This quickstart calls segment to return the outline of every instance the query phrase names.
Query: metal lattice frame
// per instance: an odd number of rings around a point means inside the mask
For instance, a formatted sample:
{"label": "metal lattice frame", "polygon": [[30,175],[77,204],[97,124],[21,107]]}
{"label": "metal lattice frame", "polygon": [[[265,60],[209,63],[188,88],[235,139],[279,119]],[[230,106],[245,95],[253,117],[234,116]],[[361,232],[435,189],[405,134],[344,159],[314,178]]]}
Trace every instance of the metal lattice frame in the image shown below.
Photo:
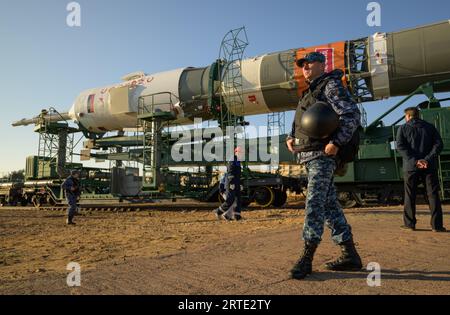
{"label": "metal lattice frame", "polygon": [[351,41],[347,43],[347,59],[348,77],[350,85],[351,90],[353,94],[356,98],[358,102],[374,101],[371,87],[369,82],[370,78],[370,74],[367,68],[369,58],[367,50],[368,44],[367,38],[363,39]]}
{"label": "metal lattice frame", "polygon": [[[242,72],[242,60],[245,49],[248,45],[248,40],[245,27],[241,27],[230,31],[225,35],[221,43],[219,59],[221,60],[220,78],[221,84],[220,114],[219,125],[223,130],[229,126],[237,127],[238,126],[244,126],[244,106],[243,95]],[[244,139],[245,137],[245,128],[244,130]]]}
{"label": "metal lattice frame", "polygon": [[[227,158],[226,146],[227,140],[232,141],[233,149],[237,147],[238,138],[245,143],[246,137],[244,114],[243,86],[242,73],[242,60],[245,49],[248,45],[248,38],[246,32],[245,27],[241,27],[230,31],[223,38],[220,49],[219,62],[220,90],[220,114],[218,123],[222,131],[226,131],[226,127],[233,127],[235,131],[232,140],[229,135],[223,137],[223,160],[226,164]],[[248,162],[246,158],[243,162],[243,184],[244,188],[248,193]],[[239,125],[243,131],[238,135],[236,130]],[[244,144],[245,155],[247,156],[247,149]]]}
{"label": "metal lattice frame", "polygon": [[73,162],[74,138],[74,134],[69,132],[69,126],[67,121],[56,123],[46,121],[44,117],[48,114],[53,115],[60,115],[55,109],[50,108],[49,111],[45,111],[41,114],[41,118],[37,125],[37,129],[39,134],[38,151],[38,159],[42,165],[39,168],[38,177],[49,177],[44,172],[45,169],[50,169],[56,165],[59,177],[63,175],[65,164]]}
{"label": "metal lattice frame", "polygon": [[[143,175],[143,185],[144,189],[158,189],[162,181],[163,171],[168,171],[170,149],[169,138],[162,139],[162,132],[164,128],[170,129],[170,120],[174,120],[173,108],[174,104],[179,101],[177,96],[169,92],[161,92],[148,95],[140,96],[138,100],[138,117],[137,130],[142,129],[143,142],[142,153]],[[165,106],[169,105],[169,111],[161,111],[157,106]]]}
{"label": "metal lattice frame", "polygon": [[347,75],[350,89],[355,98],[361,113],[361,125],[366,128],[367,124],[367,115],[362,103],[369,101],[373,101],[374,99],[370,84],[370,74],[367,69],[369,60],[368,49],[368,40],[366,38],[356,40],[347,42],[347,65],[348,71]]}

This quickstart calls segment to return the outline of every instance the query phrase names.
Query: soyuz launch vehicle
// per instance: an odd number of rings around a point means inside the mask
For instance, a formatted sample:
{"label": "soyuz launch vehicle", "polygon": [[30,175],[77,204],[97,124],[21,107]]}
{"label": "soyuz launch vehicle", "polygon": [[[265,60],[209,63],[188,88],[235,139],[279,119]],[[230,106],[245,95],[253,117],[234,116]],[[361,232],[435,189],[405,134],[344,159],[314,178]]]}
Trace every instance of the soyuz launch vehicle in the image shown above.
{"label": "soyuz launch vehicle", "polygon": [[[326,71],[340,69],[344,71],[343,81],[358,102],[368,102],[396,96],[407,95],[423,83],[442,80],[450,78],[450,20],[391,33],[376,33],[367,37],[304,48],[297,48],[279,52],[270,53],[242,60],[241,64],[242,84],[243,112],[235,113],[242,116],[284,111],[295,109],[301,94],[308,88],[301,70],[295,62],[309,52],[316,51],[323,53],[326,58]],[[161,110],[174,112],[177,124],[191,124],[194,118],[212,119],[212,115],[208,100],[216,91],[218,76],[214,74],[213,65],[205,67],[190,67],[152,74],[137,72],[124,76],[121,83],[87,90],[78,95],[70,109],[63,114],[44,117],[49,121],[72,120],[92,134],[131,128],[136,128],[139,99],[143,96],[156,94],[173,96],[177,101],[177,106],[160,105]],[[13,126],[27,125],[36,122],[36,118],[16,121]],[[450,85],[435,87],[435,92],[450,92]],[[162,100],[160,104],[169,103]]]}

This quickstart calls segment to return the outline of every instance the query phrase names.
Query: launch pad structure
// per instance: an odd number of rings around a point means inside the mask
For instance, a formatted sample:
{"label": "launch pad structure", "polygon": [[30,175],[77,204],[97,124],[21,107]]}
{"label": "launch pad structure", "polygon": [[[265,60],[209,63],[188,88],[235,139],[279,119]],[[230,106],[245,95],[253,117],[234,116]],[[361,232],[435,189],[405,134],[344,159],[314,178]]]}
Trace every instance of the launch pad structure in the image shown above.
{"label": "launch pad structure", "polygon": [[[41,118],[35,121],[36,126],[35,130],[39,135],[39,147],[37,156],[29,157],[39,161],[36,173],[26,175],[28,179],[36,179],[34,190],[26,189],[29,193],[20,204],[31,203],[36,206],[55,205],[63,201],[64,193],[60,188],[62,181],[73,168],[81,171],[84,190],[83,197],[87,200],[111,200],[115,198],[121,201],[146,202],[155,199],[195,198],[205,201],[220,201],[218,190],[219,173],[213,171],[213,167],[226,166],[228,159],[226,149],[222,151],[223,155],[217,160],[209,163],[192,159],[187,163],[175,163],[171,157],[171,149],[180,139],[173,136],[172,130],[179,128],[175,121],[176,106],[180,106],[179,97],[169,91],[138,96],[138,102],[136,131],[134,136],[127,136],[122,132],[118,132],[117,136],[93,135],[86,129],[70,127],[66,120],[60,121],[51,121]],[[219,57],[214,64],[217,70],[210,73],[210,81],[214,82],[215,89],[208,101],[210,111],[221,130],[232,130],[232,134],[226,134],[221,137],[223,148],[231,139],[232,151],[241,143],[247,153],[249,144],[245,131],[244,104],[242,93],[243,88],[241,67],[244,51],[248,44],[246,29],[242,27],[228,32],[222,40]],[[265,174],[250,171],[248,163],[243,161],[244,205],[256,200],[262,206],[276,205],[281,206],[287,199],[286,192],[288,188],[302,189],[296,182],[278,175]],[[81,154],[81,160],[95,159],[101,161],[114,161],[116,165],[109,170],[98,170],[86,168],[80,163],[71,163],[74,153],[74,135],[81,131],[87,139]],[[122,167],[124,162],[136,162],[142,164],[142,177],[137,169]],[[40,117],[61,115],[53,108],[50,113],[44,110]],[[184,167],[187,171],[174,171],[169,168],[178,165]],[[211,139],[202,139],[202,146]],[[103,153],[91,153],[96,149]],[[191,171],[196,167],[202,171]]]}

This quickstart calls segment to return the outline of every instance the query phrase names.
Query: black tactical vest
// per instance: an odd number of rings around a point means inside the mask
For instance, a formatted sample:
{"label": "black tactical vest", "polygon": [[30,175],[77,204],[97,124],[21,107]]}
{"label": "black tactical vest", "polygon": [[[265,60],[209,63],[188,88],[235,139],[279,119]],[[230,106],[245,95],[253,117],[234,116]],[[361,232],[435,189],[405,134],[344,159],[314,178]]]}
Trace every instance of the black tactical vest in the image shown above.
{"label": "black tactical vest", "polygon": [[298,144],[295,148],[300,152],[319,151],[323,151],[326,145],[330,142],[331,138],[319,139],[314,139],[309,137],[302,131],[301,126],[301,119],[303,114],[308,108],[314,104],[319,101],[324,101],[323,92],[328,81],[334,77],[330,76],[325,76],[315,87],[313,90],[309,89],[306,91],[300,101],[296,110],[294,121],[295,123],[295,138],[298,139]]}

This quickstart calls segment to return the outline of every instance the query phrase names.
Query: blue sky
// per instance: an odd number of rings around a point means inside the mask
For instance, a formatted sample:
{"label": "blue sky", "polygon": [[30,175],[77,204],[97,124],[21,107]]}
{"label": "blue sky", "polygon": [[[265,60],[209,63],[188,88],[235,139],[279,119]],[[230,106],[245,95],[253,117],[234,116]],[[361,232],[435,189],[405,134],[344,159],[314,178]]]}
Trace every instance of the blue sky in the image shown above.
{"label": "blue sky", "polygon": [[[366,23],[368,1],[357,0],[335,1],[283,1],[229,0],[225,1],[203,0],[126,1],[110,0],[78,0],[81,7],[81,28],[69,28],[66,23],[66,6],[70,0],[12,1],[0,0],[0,132],[2,139],[2,153],[0,157],[0,173],[25,167],[25,156],[36,154],[38,139],[31,126],[14,128],[10,125],[12,121],[38,114],[41,109],[53,106],[65,112],[71,105],[77,94],[86,89],[119,82],[121,77],[125,74],[139,70],[149,73],[189,66],[207,66],[218,57],[220,42],[224,34],[232,28],[246,26],[250,44],[246,51],[246,57],[288,49],[362,37],[378,32],[389,32],[443,20],[450,19],[450,2],[442,0],[416,1],[378,1],[382,7],[381,27],[369,27]],[[369,122],[393,105],[399,99],[393,98],[386,101],[370,103],[365,106]],[[253,123],[266,124],[266,117],[250,118]],[[287,126],[291,121],[291,115],[287,115]]]}

